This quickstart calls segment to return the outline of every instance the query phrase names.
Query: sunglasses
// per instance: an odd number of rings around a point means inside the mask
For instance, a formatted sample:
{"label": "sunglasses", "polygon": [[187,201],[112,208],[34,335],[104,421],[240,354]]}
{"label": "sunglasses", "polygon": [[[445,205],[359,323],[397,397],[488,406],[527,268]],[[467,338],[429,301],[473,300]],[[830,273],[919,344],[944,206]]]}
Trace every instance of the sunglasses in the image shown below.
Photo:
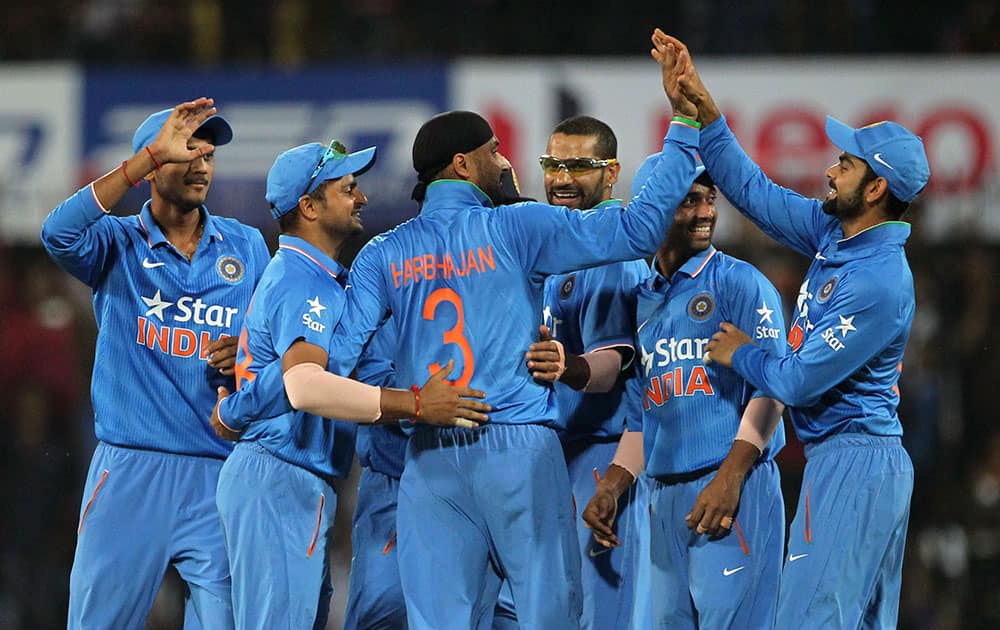
{"label": "sunglasses", "polygon": [[578,175],[593,170],[606,167],[619,161],[615,158],[605,159],[597,159],[586,157],[577,157],[562,159],[556,158],[550,155],[543,155],[538,159],[544,173],[555,174],[561,169],[565,169],[570,175]]}
{"label": "sunglasses", "polygon": [[302,194],[303,195],[308,195],[315,181],[327,163],[332,159],[342,159],[348,156],[348,151],[345,145],[338,140],[332,140],[324,152],[313,172],[309,181]]}

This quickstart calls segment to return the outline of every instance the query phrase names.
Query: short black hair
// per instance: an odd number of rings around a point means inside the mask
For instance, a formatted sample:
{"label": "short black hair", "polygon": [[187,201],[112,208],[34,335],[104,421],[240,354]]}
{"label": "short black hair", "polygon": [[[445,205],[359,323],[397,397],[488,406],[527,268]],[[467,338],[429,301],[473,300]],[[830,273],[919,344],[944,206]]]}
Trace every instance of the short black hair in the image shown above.
{"label": "short black hair", "polygon": [[[289,233],[297,228],[301,217],[298,205],[296,207],[279,217],[278,221],[280,233],[285,234]],[[338,180],[325,180],[319,184],[315,190],[308,196],[317,201],[323,201],[325,198],[325,190],[330,183]]]}
{"label": "short black hair", "polygon": [[[899,220],[907,210],[910,204],[899,199],[889,190],[887,190],[887,195],[886,211],[890,218],[894,220]],[[865,162],[866,172],[859,187],[863,187],[875,180],[878,176],[867,162]]]}
{"label": "short black hair", "polygon": [[595,152],[599,159],[617,158],[617,138],[608,124],[590,116],[581,115],[568,118],[557,124],[552,133],[553,135],[559,133],[567,135],[584,136],[593,136],[597,138]]}

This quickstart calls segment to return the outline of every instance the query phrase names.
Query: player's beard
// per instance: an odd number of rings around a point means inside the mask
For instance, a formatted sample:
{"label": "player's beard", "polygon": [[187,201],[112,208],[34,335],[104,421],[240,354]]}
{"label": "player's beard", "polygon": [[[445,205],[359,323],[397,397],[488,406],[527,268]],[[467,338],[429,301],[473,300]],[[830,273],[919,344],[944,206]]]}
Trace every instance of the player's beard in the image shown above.
{"label": "player's beard", "polygon": [[483,190],[495,205],[501,205],[507,203],[511,203],[518,200],[516,194],[517,190],[513,185],[513,177],[510,169],[503,169],[498,172],[496,177],[484,182],[480,185]]}
{"label": "player's beard", "polygon": [[549,204],[567,207],[564,203],[557,203],[555,193],[559,191],[565,191],[573,193],[577,195],[579,199],[579,207],[571,207],[575,210],[590,209],[595,207],[603,201],[602,194],[605,188],[605,176],[602,171],[600,179],[594,187],[588,190],[576,182],[568,186],[555,186],[546,192]]}
{"label": "player's beard", "polygon": [[845,195],[839,190],[834,198],[825,200],[822,204],[822,210],[827,214],[835,217],[841,220],[850,219],[859,216],[864,210],[864,206],[862,200],[863,189],[867,182],[860,182],[850,195]]}

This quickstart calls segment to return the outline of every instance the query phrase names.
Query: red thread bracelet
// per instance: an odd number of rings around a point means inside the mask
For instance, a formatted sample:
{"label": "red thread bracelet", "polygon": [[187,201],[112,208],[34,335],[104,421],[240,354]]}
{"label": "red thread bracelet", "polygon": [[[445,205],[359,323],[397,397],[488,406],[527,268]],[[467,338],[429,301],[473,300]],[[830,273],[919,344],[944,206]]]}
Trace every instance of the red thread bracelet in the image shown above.
{"label": "red thread bracelet", "polygon": [[139,182],[133,182],[129,177],[127,173],[126,168],[127,160],[124,160],[121,165],[121,171],[124,177],[131,187],[135,187],[139,185]]}
{"label": "red thread bracelet", "polygon": [[421,417],[420,387],[416,385],[412,385],[410,388],[413,393],[415,397],[415,415],[414,420],[419,421]]}
{"label": "red thread bracelet", "polygon": [[161,170],[162,164],[158,162],[153,153],[148,145],[145,148],[145,149],[151,158],[154,163],[156,170]]}

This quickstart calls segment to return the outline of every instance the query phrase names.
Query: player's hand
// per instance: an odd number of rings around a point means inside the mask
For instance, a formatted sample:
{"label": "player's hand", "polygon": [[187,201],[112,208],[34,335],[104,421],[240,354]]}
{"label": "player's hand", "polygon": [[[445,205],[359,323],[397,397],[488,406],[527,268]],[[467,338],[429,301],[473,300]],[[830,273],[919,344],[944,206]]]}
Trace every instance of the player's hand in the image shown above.
{"label": "player's hand", "polygon": [[445,367],[429,378],[420,391],[421,421],[429,424],[467,428],[475,428],[490,420],[485,413],[491,410],[491,406],[476,399],[485,399],[486,393],[479,390],[454,385],[446,379],[455,366],[452,358]]}
{"label": "player's hand", "polygon": [[729,322],[722,322],[720,326],[720,331],[716,332],[706,346],[702,361],[706,364],[716,363],[726,367],[732,367],[732,358],[735,351],[741,346],[753,343],[749,336]]}
{"label": "player's hand", "polygon": [[680,57],[680,48],[658,27],[653,33],[651,39],[653,46],[651,54],[661,66],[663,88],[671,104],[674,113],[691,118],[698,118],[698,107],[685,95],[680,86],[679,81],[687,66]]}
{"label": "player's hand", "polygon": [[203,122],[216,113],[213,99],[204,97],[176,105],[159,132],[149,147],[159,164],[189,162],[216,149],[212,144],[203,145],[193,150],[188,148],[188,141]]}
{"label": "player's hand", "polygon": [[606,548],[617,547],[621,544],[614,530],[614,524],[617,514],[618,500],[610,490],[603,489],[599,484],[597,490],[582,513],[582,517],[587,527],[591,529],[595,540]]}
{"label": "player's hand", "polygon": [[219,414],[219,408],[222,402],[230,393],[227,388],[220,386],[217,390],[217,401],[213,409],[212,414],[210,419],[210,423],[216,434],[221,438],[230,441],[238,441],[242,433],[233,431],[224,425]]}
{"label": "player's hand", "polygon": [[727,535],[731,530],[740,499],[744,475],[727,475],[720,471],[699,494],[690,513],[684,517],[689,529],[695,529],[697,534],[704,534],[714,537],[721,537]]}
{"label": "player's hand", "polygon": [[525,355],[530,373],[533,378],[549,382],[557,382],[566,370],[566,357],[562,343],[552,338],[547,326],[539,326],[540,338],[539,342],[532,344]]}
{"label": "player's hand", "polygon": [[219,339],[211,341],[206,347],[206,351],[208,355],[208,365],[213,368],[217,369],[222,374],[228,376],[234,375],[236,358],[238,346],[238,338],[233,336],[225,336]]}
{"label": "player's hand", "polygon": [[711,95],[705,87],[693,62],[689,50],[685,44],[675,37],[663,33],[662,37],[667,43],[672,44],[677,51],[677,63],[676,78],[677,84],[684,96],[696,106],[698,111],[698,119],[703,125],[707,125],[717,119],[721,114]]}

